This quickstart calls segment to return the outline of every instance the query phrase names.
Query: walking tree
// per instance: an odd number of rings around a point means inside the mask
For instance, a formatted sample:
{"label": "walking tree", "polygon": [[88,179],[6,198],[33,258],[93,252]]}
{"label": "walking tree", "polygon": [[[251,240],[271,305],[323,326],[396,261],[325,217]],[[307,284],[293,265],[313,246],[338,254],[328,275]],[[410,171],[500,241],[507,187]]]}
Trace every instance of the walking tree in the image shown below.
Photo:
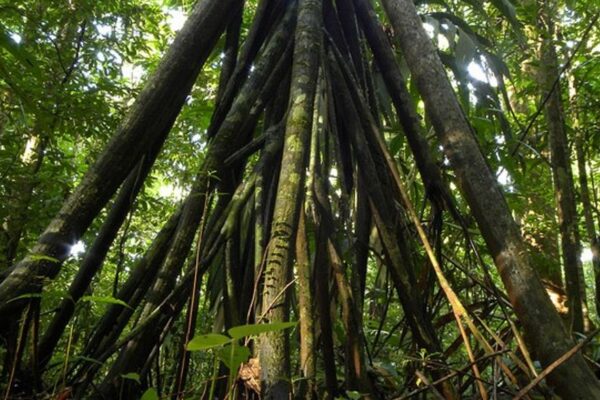
{"label": "walking tree", "polygon": [[[504,81],[510,74],[491,43],[470,25],[473,21],[513,26],[514,46],[526,46],[510,1],[423,7],[421,16],[411,0],[268,0],[199,0],[119,125],[30,249],[23,214],[40,194],[31,178],[22,190],[3,191],[10,206],[20,213],[3,216],[0,304],[4,398],[56,396],[60,398],[125,398],[260,397],[270,399],[334,397],[405,398],[427,391],[438,398],[495,397],[500,392],[520,399],[536,393],[572,399],[600,399],[600,385],[582,352],[592,336],[576,345],[572,329],[582,334],[582,278],[575,244],[566,241],[577,231],[576,199],[572,195],[560,210],[561,236],[572,325],[564,325],[539,277],[533,256],[498,182],[486,139],[490,129],[473,122],[484,120],[510,137],[511,123],[500,108],[512,106]],[[550,109],[562,100],[555,93],[546,108],[548,122],[556,122],[549,139],[557,191],[573,194],[573,176],[563,182],[560,169],[570,170],[563,121]],[[167,207],[151,199],[158,175],[167,181],[176,169],[186,175],[188,192]],[[594,242],[593,188],[589,190],[583,137],[578,136],[577,149],[587,231]],[[0,46],[13,62],[32,65],[27,42],[16,43],[2,24]],[[42,144],[35,155],[21,160],[31,174],[38,174],[52,135],[31,141]],[[486,63],[500,86],[474,82],[467,72],[470,64]],[[168,160],[182,158],[181,126],[194,127],[196,147],[183,164]],[[10,102],[21,94],[1,61],[2,96]],[[89,245],[82,259],[70,259],[72,245],[85,238]],[[60,129],[61,114],[53,115],[57,122],[40,117],[36,127]],[[544,39],[544,54],[557,58],[551,37]],[[145,238],[134,250],[126,242],[137,235]],[[528,161],[515,149],[512,165]],[[0,129],[14,129],[11,113]],[[84,19],[78,46],[86,47]],[[147,227],[151,215],[163,225]],[[197,96],[195,88],[204,88],[205,97]],[[454,13],[469,10],[469,19]],[[540,12],[551,23],[547,8]],[[556,90],[546,81],[543,90]]]}

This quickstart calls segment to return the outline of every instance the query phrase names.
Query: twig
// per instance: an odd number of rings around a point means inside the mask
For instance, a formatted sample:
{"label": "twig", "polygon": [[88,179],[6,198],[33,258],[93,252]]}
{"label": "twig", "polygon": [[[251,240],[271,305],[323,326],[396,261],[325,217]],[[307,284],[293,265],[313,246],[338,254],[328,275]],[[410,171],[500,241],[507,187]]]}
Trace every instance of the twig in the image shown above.
{"label": "twig", "polygon": [[[465,373],[472,367],[472,363],[469,364],[460,369],[454,370],[448,374],[432,382],[431,385],[436,386],[458,375]],[[429,387],[424,387],[415,390],[404,395],[395,397],[391,400],[405,400],[410,398],[429,389]],[[501,355],[509,351],[508,349],[504,349],[490,354],[487,354],[476,360],[475,363],[479,363],[487,359],[496,357]],[[423,360],[418,359],[419,361]],[[447,368],[447,366],[443,366]]]}
{"label": "twig", "polygon": [[415,373],[418,378],[423,381],[428,388],[432,391],[436,398],[443,400],[444,400],[444,398],[440,392],[432,385],[426,377],[421,371],[417,370]]}
{"label": "twig", "polygon": [[75,52],[75,55],[69,67],[65,71],[64,67],[61,62],[61,66],[65,74],[61,83],[64,85],[69,79],[73,72],[76,66],[79,61],[80,55],[81,50],[87,25],[87,20],[84,20],[80,25],[80,31],[77,40]]}
{"label": "twig", "polygon": [[526,394],[536,386],[547,376],[551,373],[557,368],[569,359],[582,348],[595,336],[600,332],[600,328],[594,331],[587,337],[552,363],[547,367],[533,380],[525,387],[517,393],[513,400],[519,400],[523,398]]}

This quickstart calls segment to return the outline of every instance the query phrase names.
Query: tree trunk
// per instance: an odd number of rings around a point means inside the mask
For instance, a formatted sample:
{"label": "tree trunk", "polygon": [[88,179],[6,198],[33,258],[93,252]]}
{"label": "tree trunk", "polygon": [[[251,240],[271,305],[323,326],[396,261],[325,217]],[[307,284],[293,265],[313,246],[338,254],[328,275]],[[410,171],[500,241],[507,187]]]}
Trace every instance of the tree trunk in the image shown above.
{"label": "tree trunk", "polygon": [[[458,185],[473,213],[506,287],[510,300],[523,327],[527,338],[542,364],[545,368],[572,348],[573,344],[528,258],[518,227],[514,221],[504,197],[494,175],[484,159],[473,132],[457,100],[435,48],[425,31],[413,3],[408,0],[381,0],[384,6],[396,33],[400,40],[403,53],[425,103],[426,109],[457,178]],[[576,354],[556,369],[549,377],[550,382],[562,397],[572,399],[591,399],[600,398],[600,384],[587,365],[582,355]]]}
{"label": "tree trunk", "polygon": [[298,232],[296,239],[296,271],[298,283],[298,300],[300,332],[300,354],[299,356],[301,379],[297,398],[307,400],[316,398],[316,361],[315,352],[316,348],[315,333],[315,322],[312,279],[312,275],[308,242],[306,234],[305,217],[304,210],[301,210],[299,219]]}
{"label": "tree trunk", "polygon": [[558,59],[554,45],[554,24],[552,19],[556,17],[549,0],[544,0],[540,13],[540,17],[542,33],[541,57],[541,74],[542,98],[548,98],[544,108],[545,118],[548,128],[551,166],[555,192],[563,266],[566,285],[567,301],[569,313],[570,329],[576,332],[584,332],[584,322],[586,305],[585,296],[585,286],[580,258],[580,244],[574,186],[571,165],[570,150],[565,125],[558,68]]}
{"label": "tree trunk", "polygon": [[577,100],[577,89],[576,82],[573,81],[571,87],[573,91],[571,98],[573,102],[572,106],[575,110],[573,127],[575,131],[575,146],[576,150],[581,200],[584,218],[586,232],[588,237],[592,254],[592,265],[594,273],[595,285],[595,303],[597,315],[600,315],[600,244],[595,225],[593,214],[593,205],[590,196],[590,189],[588,183],[588,178],[586,149],[584,148],[585,136],[585,131],[580,125]]}
{"label": "tree trunk", "polygon": [[441,172],[432,155],[420,124],[420,118],[415,109],[411,96],[406,87],[405,81],[392,49],[388,43],[389,39],[380,25],[376,14],[370,3],[366,0],[354,0],[359,18],[369,44],[373,52],[374,58],[380,70],[406,137],[425,187],[426,194],[430,201],[436,205],[439,209],[443,209],[445,205],[456,216],[452,199],[442,179]]}
{"label": "tree trunk", "polygon": [[[181,219],[170,248],[156,280],[147,296],[147,302],[142,312],[142,319],[148,318],[150,314],[162,304],[172,291],[191,246],[193,238],[206,206],[206,198],[218,180],[223,181],[231,170],[223,163],[233,151],[241,147],[249,140],[247,125],[254,125],[255,116],[251,109],[258,104],[264,104],[266,97],[271,95],[284,72],[286,63],[286,46],[291,35],[288,29],[294,14],[292,7],[280,23],[277,32],[272,36],[257,65],[254,72],[245,83],[232,105],[206,152],[204,162],[184,206]],[[114,365],[102,386],[102,391],[109,396],[116,393],[122,374],[139,370],[144,352],[149,344],[156,340],[156,336],[147,335],[128,344],[119,357],[121,361]]]}
{"label": "tree trunk", "polygon": [[579,132],[575,140],[578,163],[580,189],[581,193],[581,199],[583,210],[587,235],[590,242],[590,247],[592,254],[592,263],[595,281],[595,302],[597,313],[600,316],[600,242],[595,227],[592,210],[593,210],[589,192],[588,181],[585,152],[582,141],[582,132]]}
{"label": "tree trunk", "polygon": [[[307,150],[311,130],[318,71],[321,37],[322,5],[320,0],[300,0],[296,33],[295,38],[290,95],[290,107],[287,119],[282,163],[273,217],[271,237],[267,246],[262,305],[262,312],[267,322],[282,321],[285,315],[283,291],[287,284],[288,271],[293,257],[292,248],[298,221],[299,208],[305,174]],[[262,335],[259,340],[259,354],[261,366],[261,378],[262,392],[265,399],[274,399],[287,398],[290,391],[289,376],[285,352],[286,344],[286,332],[275,332]]]}

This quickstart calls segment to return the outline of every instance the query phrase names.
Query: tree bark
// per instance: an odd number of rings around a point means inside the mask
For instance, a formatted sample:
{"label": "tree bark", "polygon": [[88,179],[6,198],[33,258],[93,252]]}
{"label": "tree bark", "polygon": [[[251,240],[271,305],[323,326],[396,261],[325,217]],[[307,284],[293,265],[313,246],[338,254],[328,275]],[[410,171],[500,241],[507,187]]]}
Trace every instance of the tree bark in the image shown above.
{"label": "tree bark", "polygon": [[346,387],[350,390],[358,390],[365,399],[373,398],[373,388],[367,373],[365,358],[365,341],[362,329],[360,312],[355,301],[349,281],[347,277],[343,263],[339,255],[339,251],[336,247],[333,238],[335,234],[331,207],[329,203],[326,183],[321,173],[316,173],[313,187],[315,202],[315,207],[319,225],[323,226],[325,236],[322,240],[326,242],[329,268],[333,275],[337,288],[337,293],[342,311],[342,320],[346,333],[345,354],[345,369]]}
{"label": "tree bark", "polygon": [[[290,95],[291,100],[286,126],[283,155],[276,199],[274,209],[271,237],[267,246],[262,304],[262,311],[266,321],[271,322],[282,321],[285,315],[284,305],[285,301],[281,296],[287,282],[288,272],[293,256],[294,237],[297,226],[306,166],[307,150],[312,124],[313,110],[317,81],[321,37],[322,5],[320,0],[300,0],[295,38]],[[261,381],[263,397],[267,399],[287,398],[290,392],[289,375],[285,353],[286,339],[286,332],[275,332],[262,335],[259,340],[259,354],[261,366]]]}
{"label": "tree bark", "polygon": [[[510,300],[523,327],[528,341],[545,368],[573,347],[573,342],[544,290],[535,270],[530,263],[518,227],[514,221],[504,197],[494,175],[484,159],[473,132],[457,100],[435,48],[425,31],[413,3],[408,0],[381,0],[401,44],[403,53],[425,103],[426,109],[452,167],[456,174],[458,185],[473,213],[506,287]],[[550,382],[562,397],[572,399],[591,399],[600,398],[600,384],[586,364],[582,354],[576,354],[556,369],[549,377]]]}
{"label": "tree bark", "polygon": [[420,123],[420,118],[413,104],[411,96],[406,87],[405,81],[392,49],[389,44],[389,40],[378,21],[375,11],[367,0],[354,0],[358,16],[367,40],[373,52],[374,59],[381,72],[392,101],[406,137],[425,187],[426,194],[430,201],[442,210],[445,206],[456,216],[452,199],[443,181],[441,172],[430,150]]}
{"label": "tree bark", "polygon": [[558,59],[554,44],[554,22],[555,14],[552,10],[553,6],[549,0],[543,0],[540,11],[542,44],[540,51],[541,79],[542,98],[548,98],[543,109],[548,130],[550,157],[559,227],[561,251],[565,279],[570,328],[577,332],[584,332],[584,323],[586,304],[582,267],[580,259],[580,244],[574,187],[569,146],[565,125],[558,68]]}
{"label": "tree bark", "polygon": [[316,398],[316,354],[314,303],[311,266],[309,248],[306,231],[304,210],[301,210],[299,220],[298,231],[296,239],[296,272],[298,284],[298,309],[300,329],[300,354],[299,358],[301,375],[302,379],[298,391],[298,398],[307,400]]}
{"label": "tree bark", "polygon": [[[147,295],[147,302],[142,312],[142,319],[148,318],[150,314],[162,304],[173,289],[177,277],[189,252],[193,238],[203,214],[206,198],[219,180],[223,181],[230,170],[224,162],[235,150],[243,146],[250,139],[246,128],[248,124],[253,125],[256,118],[252,108],[262,109],[255,104],[264,104],[266,96],[271,94],[284,73],[287,59],[286,48],[291,34],[289,27],[293,25],[294,7],[290,7],[285,17],[280,23],[256,65],[255,70],[244,84],[212,141],[207,149],[204,162],[184,206],[181,219],[170,248],[156,280]],[[131,341],[119,356],[120,362],[114,365],[102,386],[103,393],[110,397],[116,393],[123,373],[138,371],[146,348],[158,338],[155,334]]]}

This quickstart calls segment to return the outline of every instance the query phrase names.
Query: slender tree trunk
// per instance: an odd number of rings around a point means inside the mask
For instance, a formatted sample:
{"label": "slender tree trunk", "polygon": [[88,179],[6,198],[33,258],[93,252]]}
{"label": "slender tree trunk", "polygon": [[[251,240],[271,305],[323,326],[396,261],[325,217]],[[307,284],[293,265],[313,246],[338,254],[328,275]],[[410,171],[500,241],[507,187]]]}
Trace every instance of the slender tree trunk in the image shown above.
{"label": "slender tree trunk", "polygon": [[214,104],[220,104],[227,85],[233,74],[236,69],[239,45],[240,41],[240,35],[243,13],[243,7],[240,7],[236,15],[233,16],[227,28],[225,44],[223,49],[222,64],[220,72],[218,89]]}
{"label": "slender tree trunk", "polygon": [[[332,64],[331,71],[331,81],[333,85],[333,91],[336,95],[337,114],[344,115],[345,126],[349,133],[357,164],[369,195],[370,204],[374,222],[380,234],[390,265],[390,272],[415,339],[418,343],[432,353],[441,351],[440,347],[433,330],[422,312],[423,308],[417,292],[416,282],[414,278],[414,270],[412,260],[407,250],[407,238],[399,233],[398,221],[400,217],[391,205],[395,197],[389,190],[391,186],[385,184],[386,173],[378,170],[370,147],[366,140],[359,116],[360,112],[354,104],[344,77],[336,66]],[[380,218],[384,215],[385,219]]]}
{"label": "slender tree trunk", "polygon": [[357,390],[367,399],[373,397],[373,389],[366,370],[365,342],[362,330],[360,312],[355,302],[350,284],[346,274],[344,266],[333,240],[334,231],[331,207],[328,200],[327,188],[321,173],[317,173],[314,180],[315,203],[320,225],[324,226],[326,247],[328,255],[330,269],[333,274],[342,311],[342,320],[346,333],[345,354],[345,365],[346,387],[351,390]]}
{"label": "slender tree trunk", "polygon": [[585,286],[580,258],[580,244],[574,187],[571,164],[570,150],[565,125],[558,67],[558,59],[554,44],[554,24],[552,20],[556,16],[552,10],[556,9],[549,0],[544,0],[541,7],[540,18],[542,31],[541,60],[541,74],[542,98],[549,97],[544,108],[545,118],[548,128],[551,165],[555,191],[562,257],[566,286],[567,299],[571,329],[577,332],[584,332],[584,322],[586,305],[585,296]]}
{"label": "slender tree trunk", "polygon": [[[182,341],[178,355],[178,364],[177,373],[175,379],[175,389],[172,395],[173,400],[182,399],[184,392],[190,360],[190,354],[187,350],[187,344],[194,335],[195,329],[197,323],[198,309],[200,298],[200,289],[201,277],[203,274],[200,257],[202,251],[204,236],[204,223],[201,223],[198,242],[195,252],[195,257],[192,261],[193,267],[191,270],[194,276],[193,281],[193,286],[190,293],[191,293],[187,306],[187,315],[184,322],[184,331],[182,337]],[[206,219],[206,213],[203,213],[203,218]]]}
{"label": "slender tree trunk", "polygon": [[297,399],[314,399],[316,395],[316,359],[315,355],[316,347],[314,328],[315,322],[313,292],[311,265],[309,255],[309,248],[306,234],[305,217],[304,210],[301,210],[299,219],[298,232],[296,239],[296,270],[298,285],[298,301],[300,328],[300,353],[299,357],[301,377],[302,379],[299,386]]}
{"label": "slender tree trunk", "polygon": [[585,141],[585,130],[580,119],[579,108],[577,93],[577,83],[573,75],[569,80],[569,89],[571,101],[571,106],[573,110],[573,128],[575,132],[575,145],[577,160],[581,200],[586,231],[590,245],[590,249],[592,253],[592,265],[594,273],[595,299],[595,304],[598,316],[600,314],[600,243],[595,226],[593,214],[593,204],[590,195],[590,188],[588,184],[588,176],[586,150],[584,145]]}
{"label": "slender tree trunk", "polygon": [[359,281],[359,291],[361,296],[357,301],[361,310],[364,308],[364,296],[366,288],[366,284],[368,264],[370,239],[372,225],[372,221],[367,190],[363,177],[359,175],[357,181],[356,207],[357,207],[355,224],[356,228],[355,254],[355,266]]}
{"label": "slender tree trunk", "polygon": [[[296,33],[295,38],[290,95],[290,108],[287,119],[283,155],[273,218],[271,237],[267,246],[262,305],[262,312],[268,322],[282,321],[285,315],[284,304],[288,273],[293,257],[293,247],[300,208],[306,164],[307,150],[312,124],[313,110],[317,81],[321,37],[322,5],[320,0],[300,0]],[[261,366],[261,381],[263,397],[267,399],[287,398],[290,391],[289,376],[285,351],[286,345],[286,332],[275,332],[260,336],[259,342],[259,354]]]}
{"label": "slender tree trunk", "polygon": [[319,227],[315,235],[315,239],[316,245],[314,257],[315,285],[315,297],[317,305],[318,319],[319,323],[316,332],[322,355],[322,362],[321,367],[324,373],[325,393],[333,399],[338,395],[338,390],[336,370],[335,349],[333,337],[333,324],[331,308],[331,273],[327,260],[327,255],[326,236],[323,225],[317,224],[316,214],[315,217],[315,226]]}
{"label": "slender tree trunk", "polygon": [[219,92],[218,101],[211,117],[211,122],[206,134],[210,138],[214,137],[227,114],[233,102],[236,95],[246,79],[249,75],[249,71],[253,62],[261,47],[266,39],[270,29],[278,20],[285,8],[287,3],[280,0],[261,0],[258,6],[253,22],[236,61],[235,68],[231,73],[224,87],[219,87]]}
{"label": "slender tree trunk", "polygon": [[420,118],[415,109],[410,94],[407,89],[405,81],[392,49],[388,42],[389,40],[379,23],[378,18],[371,4],[366,0],[354,0],[359,18],[367,40],[373,52],[375,61],[381,72],[405,135],[412,152],[425,187],[427,197],[440,209],[446,207],[456,216],[452,199],[442,179],[441,172],[432,155],[420,124]]}
{"label": "slender tree trunk", "polygon": [[590,243],[590,247],[592,254],[592,263],[595,280],[595,304],[597,312],[600,316],[600,243],[595,226],[592,210],[592,205],[589,193],[587,170],[585,152],[583,144],[583,131],[580,130],[577,134],[575,141],[577,156],[581,197],[586,230]]}

